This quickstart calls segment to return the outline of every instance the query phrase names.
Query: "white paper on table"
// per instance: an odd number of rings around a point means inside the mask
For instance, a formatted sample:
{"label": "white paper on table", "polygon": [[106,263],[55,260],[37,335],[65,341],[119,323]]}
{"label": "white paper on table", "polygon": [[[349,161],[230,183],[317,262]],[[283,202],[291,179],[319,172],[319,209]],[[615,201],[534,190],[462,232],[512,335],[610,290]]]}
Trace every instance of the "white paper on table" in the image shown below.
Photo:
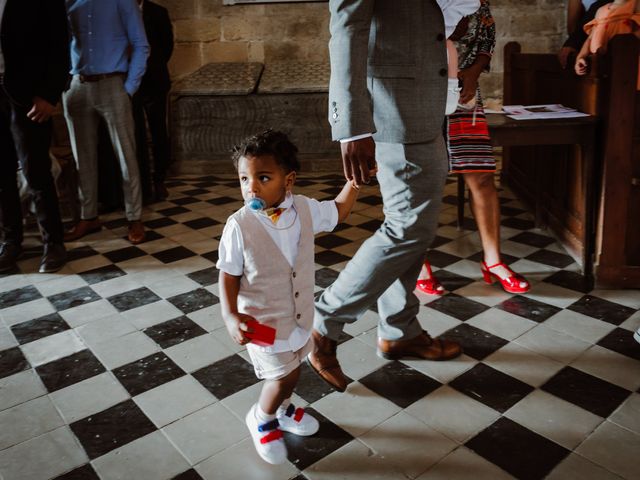
{"label": "white paper on table", "polygon": [[572,118],[588,116],[588,114],[581,112],[569,107],[564,106],[560,104],[545,104],[541,105],[531,105],[527,106],[519,105],[514,105],[504,106],[503,109],[509,118],[517,120],[552,119]]}

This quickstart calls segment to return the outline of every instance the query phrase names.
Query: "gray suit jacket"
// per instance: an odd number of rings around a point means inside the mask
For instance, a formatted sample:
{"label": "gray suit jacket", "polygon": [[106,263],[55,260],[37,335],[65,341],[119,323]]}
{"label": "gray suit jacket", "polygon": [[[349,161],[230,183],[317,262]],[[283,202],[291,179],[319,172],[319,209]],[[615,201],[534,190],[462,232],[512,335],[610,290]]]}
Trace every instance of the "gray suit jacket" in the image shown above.
{"label": "gray suit jacket", "polygon": [[447,64],[443,16],[435,0],[330,0],[330,42],[331,74],[329,96],[329,116],[333,139],[337,140],[365,133],[373,133],[376,141],[395,143],[416,143],[429,142],[442,133],[447,85]]}

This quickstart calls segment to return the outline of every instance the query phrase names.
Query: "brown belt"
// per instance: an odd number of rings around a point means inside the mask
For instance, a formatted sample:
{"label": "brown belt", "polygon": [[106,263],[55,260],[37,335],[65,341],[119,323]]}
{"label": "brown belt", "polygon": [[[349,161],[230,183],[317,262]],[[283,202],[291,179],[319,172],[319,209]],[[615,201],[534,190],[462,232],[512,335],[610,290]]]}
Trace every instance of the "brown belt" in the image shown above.
{"label": "brown belt", "polygon": [[127,75],[122,72],[114,72],[110,73],[91,75],[84,75],[80,74],[79,77],[81,83],[90,82],[96,82],[105,79],[113,77],[124,77]]}

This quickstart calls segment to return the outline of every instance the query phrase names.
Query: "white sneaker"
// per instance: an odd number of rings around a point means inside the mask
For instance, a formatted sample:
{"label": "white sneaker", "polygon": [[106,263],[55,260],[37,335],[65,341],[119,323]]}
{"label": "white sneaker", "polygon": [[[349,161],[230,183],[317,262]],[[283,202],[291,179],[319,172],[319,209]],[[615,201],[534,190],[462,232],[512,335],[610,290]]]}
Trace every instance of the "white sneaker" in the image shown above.
{"label": "white sneaker", "polygon": [[633,337],[639,344],[640,342],[640,327],[639,327],[634,334]]}
{"label": "white sneaker", "polygon": [[455,112],[457,108],[460,96],[461,89],[458,84],[458,79],[449,79],[448,82],[447,94],[445,111],[445,115],[449,115]]}
{"label": "white sneaker", "polygon": [[286,411],[277,417],[282,431],[286,431],[301,436],[309,436],[315,434],[319,429],[319,422],[302,408],[295,408],[293,404],[290,404]]}
{"label": "white sneaker", "polygon": [[284,463],[287,459],[287,450],[282,437],[282,433],[278,427],[278,420],[274,419],[275,420],[259,426],[255,413],[256,405],[254,404],[247,414],[245,419],[253,440],[257,452],[262,459],[271,464],[275,465]]}

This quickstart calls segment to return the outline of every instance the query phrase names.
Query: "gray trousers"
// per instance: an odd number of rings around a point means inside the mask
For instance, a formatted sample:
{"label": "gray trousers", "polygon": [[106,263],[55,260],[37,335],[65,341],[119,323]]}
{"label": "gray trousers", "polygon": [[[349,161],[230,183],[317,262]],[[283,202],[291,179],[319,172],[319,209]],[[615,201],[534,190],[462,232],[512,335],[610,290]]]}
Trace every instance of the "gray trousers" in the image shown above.
{"label": "gray trousers", "polygon": [[98,129],[100,118],[105,121],[114,151],[119,161],[122,177],[126,218],[130,221],[140,220],[142,212],[142,199],[136,153],[135,132],[130,99],[123,86],[124,78],[119,76],[110,77],[94,82],[80,83],[79,76],[75,75],[68,90],[63,94],[63,105],[78,173],[79,194],[81,210],[80,215],[82,219],[91,219],[97,217],[98,175]]}
{"label": "gray trousers", "polygon": [[384,222],[374,235],[365,241],[332,285],[328,287],[316,301],[315,308],[314,328],[327,337],[337,340],[345,324],[355,322],[376,300],[379,314],[378,337],[389,340],[410,339],[420,334],[422,329],[416,317],[419,309],[419,301],[413,292],[427,249],[434,238],[448,166],[443,138],[439,136],[434,142],[418,144],[376,143],[376,157],[379,169],[377,175],[383,200]]}

